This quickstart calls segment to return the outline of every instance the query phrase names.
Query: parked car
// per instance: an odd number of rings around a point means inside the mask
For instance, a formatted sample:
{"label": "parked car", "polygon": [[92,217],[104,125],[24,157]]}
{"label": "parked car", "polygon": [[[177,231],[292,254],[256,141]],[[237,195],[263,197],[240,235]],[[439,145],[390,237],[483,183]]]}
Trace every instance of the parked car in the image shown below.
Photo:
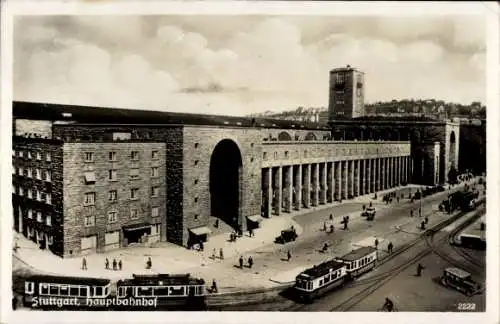
{"label": "parked car", "polygon": [[362,218],[363,217],[366,217],[368,221],[372,221],[374,219],[376,212],[375,208],[371,207],[368,207],[366,210],[361,213]]}
{"label": "parked car", "polygon": [[276,237],[275,242],[276,243],[280,244],[284,244],[289,242],[291,241],[295,241],[298,236],[298,235],[295,230],[295,229],[282,230],[280,236]]}

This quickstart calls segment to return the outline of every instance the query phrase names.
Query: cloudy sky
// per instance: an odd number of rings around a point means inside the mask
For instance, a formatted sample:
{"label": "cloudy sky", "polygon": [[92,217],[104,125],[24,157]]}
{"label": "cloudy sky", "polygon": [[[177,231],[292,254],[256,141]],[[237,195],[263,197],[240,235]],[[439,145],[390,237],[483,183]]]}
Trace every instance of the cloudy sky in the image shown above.
{"label": "cloudy sky", "polygon": [[303,106],[328,106],[328,70],[349,64],[366,72],[366,102],[408,98],[432,98],[462,103],[479,100],[485,103],[485,28],[483,20],[471,17],[396,18],[313,16],[70,16],[26,16],[16,18],[14,26],[14,99],[18,100],[174,111],[239,115],[267,111],[281,111]]}

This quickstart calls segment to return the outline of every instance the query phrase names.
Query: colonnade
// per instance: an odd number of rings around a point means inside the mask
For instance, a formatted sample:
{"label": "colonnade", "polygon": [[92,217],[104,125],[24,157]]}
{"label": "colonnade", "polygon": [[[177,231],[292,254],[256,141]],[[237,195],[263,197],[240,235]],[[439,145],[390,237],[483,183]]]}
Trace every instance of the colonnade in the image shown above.
{"label": "colonnade", "polygon": [[334,202],[391,188],[409,182],[413,171],[413,164],[410,156],[391,157],[360,159],[278,166],[262,168],[262,210],[264,216],[279,215],[284,212],[288,213],[321,205],[330,204]]}

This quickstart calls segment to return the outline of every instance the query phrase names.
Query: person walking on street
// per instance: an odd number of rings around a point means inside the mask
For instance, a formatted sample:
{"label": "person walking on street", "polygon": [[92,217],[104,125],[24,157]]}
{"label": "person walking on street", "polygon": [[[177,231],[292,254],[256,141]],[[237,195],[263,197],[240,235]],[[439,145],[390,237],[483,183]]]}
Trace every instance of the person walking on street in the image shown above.
{"label": "person walking on street", "polygon": [[253,237],[254,236],[253,229],[251,228],[249,228],[249,237]]}
{"label": "person walking on street", "polygon": [[323,225],[325,225],[323,227],[323,231],[326,232],[327,231],[327,227],[326,220]]}
{"label": "person walking on street", "polygon": [[123,266],[121,258],[118,263],[118,266],[119,270],[122,270],[122,264]]}
{"label": "person walking on street", "polygon": [[248,259],[248,265],[250,269],[252,268],[253,264],[253,258],[250,256]]}
{"label": "person walking on street", "polygon": [[413,217],[413,210],[411,210],[410,213],[410,217]]}
{"label": "person walking on street", "polygon": [[391,242],[389,242],[388,247],[388,252],[391,254],[393,250],[393,243]]}
{"label": "person walking on street", "polygon": [[330,233],[334,233],[334,226],[332,223],[330,226]]}
{"label": "person walking on street", "polygon": [[212,252],[212,257],[211,255],[212,259],[214,259],[216,258],[216,249],[214,248]]}
{"label": "person walking on street", "polygon": [[419,217],[423,216],[422,215],[421,213],[421,209],[420,206],[418,211],[419,213]]}
{"label": "person walking on street", "polygon": [[333,214],[331,214],[330,213],[329,220],[333,220]]}
{"label": "person walking on street", "polygon": [[117,270],[117,263],[116,259],[113,259],[113,264],[112,262],[113,268],[113,270]]}
{"label": "person walking on street", "polygon": [[419,263],[418,262],[417,269],[417,276],[421,276],[422,270],[425,268]]}
{"label": "person walking on street", "polygon": [[199,245],[199,249],[202,253],[204,250],[204,245],[203,241],[200,241]]}
{"label": "person walking on street", "polygon": [[219,255],[221,260],[224,260],[224,257],[223,248],[220,248],[219,251]]}
{"label": "person walking on street", "polygon": [[378,249],[378,246],[379,242],[377,238],[376,237],[374,244],[375,242],[375,248]]}
{"label": "person walking on street", "polygon": [[326,243],[325,242],[322,250],[324,252],[326,252],[328,248],[328,244]]}
{"label": "person walking on street", "polygon": [[152,267],[152,262],[151,257],[148,257],[148,259],[146,263],[146,269],[151,269]]}
{"label": "person walking on street", "polygon": [[215,279],[213,279],[212,285],[211,289],[212,293],[216,293],[218,292],[217,285]]}
{"label": "person walking on street", "polygon": [[291,253],[288,249],[287,254],[287,261],[291,261],[290,260],[292,256],[291,257]]}
{"label": "person walking on street", "polygon": [[110,259],[106,258],[105,263],[105,269],[109,269],[109,260]]}
{"label": "person walking on street", "polygon": [[239,261],[239,266],[242,270],[243,266],[243,258],[244,257],[240,256]]}
{"label": "person walking on street", "polygon": [[87,270],[87,262],[85,257],[83,257],[82,262],[82,270]]}
{"label": "person walking on street", "polygon": [[388,312],[392,312],[394,307],[393,301],[388,298],[387,299],[386,297],[385,302],[383,306],[383,309],[387,309]]}

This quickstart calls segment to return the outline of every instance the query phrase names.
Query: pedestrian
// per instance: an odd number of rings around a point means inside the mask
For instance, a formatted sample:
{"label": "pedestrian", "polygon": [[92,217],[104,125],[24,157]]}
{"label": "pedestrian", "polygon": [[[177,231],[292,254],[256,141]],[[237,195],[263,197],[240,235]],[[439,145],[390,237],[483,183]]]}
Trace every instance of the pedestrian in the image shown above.
{"label": "pedestrian", "polygon": [[421,208],[420,206],[418,211],[419,213],[419,217],[423,216],[422,215],[421,212]]}
{"label": "pedestrian", "polygon": [[119,270],[122,270],[122,260],[120,259],[118,263],[118,266]]}
{"label": "pedestrian", "polygon": [[219,227],[219,219],[216,219],[214,227],[217,228]]}
{"label": "pedestrian", "polygon": [[148,259],[146,263],[146,269],[151,269],[152,267],[152,262],[151,257],[148,257]]}
{"label": "pedestrian", "polygon": [[117,270],[117,263],[116,259],[113,259],[113,264],[112,262],[113,268],[113,270]]}
{"label": "pedestrian", "polygon": [[202,253],[204,250],[204,245],[203,241],[200,241],[199,245],[199,249]]}
{"label": "pedestrian", "polygon": [[215,279],[213,279],[211,290],[213,293],[217,293],[218,292],[217,285]]}
{"label": "pedestrian", "polygon": [[105,269],[109,269],[109,260],[110,259],[106,258],[105,263]]}
{"label": "pedestrian", "polygon": [[396,199],[397,199],[397,203],[399,203],[400,199],[399,194]]}
{"label": "pedestrian", "polygon": [[334,233],[334,226],[332,223],[330,226],[330,233]]}
{"label": "pedestrian", "polygon": [[82,262],[82,268],[83,270],[87,270],[87,262],[85,257],[83,257]]}
{"label": "pedestrian", "polygon": [[253,258],[250,256],[248,259],[248,265],[250,269],[252,268],[253,264]]}
{"label": "pedestrian", "polygon": [[375,242],[375,248],[378,249],[378,246],[379,242],[377,238],[376,237],[374,244]]}
{"label": "pedestrian", "polygon": [[212,252],[212,259],[215,259],[216,257],[216,249],[214,248]]}
{"label": "pedestrian", "polygon": [[327,228],[326,221],[324,222],[323,231],[326,232],[327,230]]}
{"label": "pedestrian", "polygon": [[326,243],[325,242],[322,250],[324,252],[326,252],[328,248],[328,244]]}
{"label": "pedestrian", "polygon": [[329,219],[332,220],[333,220],[333,214],[330,214]]}
{"label": "pedestrian", "polygon": [[12,309],[15,310],[17,309],[18,304],[18,300],[16,296],[13,296],[12,301]]}
{"label": "pedestrian", "polygon": [[424,219],[425,224],[428,224],[428,218],[427,215]]}
{"label": "pedestrian", "polygon": [[223,248],[220,248],[219,251],[219,256],[221,260],[224,260],[224,257]]}
{"label": "pedestrian", "polygon": [[424,230],[425,228],[425,223],[423,220],[421,223],[421,229]]}
{"label": "pedestrian", "polygon": [[393,249],[393,243],[391,242],[389,242],[388,247],[388,252],[391,253],[392,253]]}
{"label": "pedestrian", "polygon": [[239,261],[239,265],[242,270],[243,267],[243,260],[242,256],[240,256]]}
{"label": "pedestrian", "polygon": [[410,217],[413,217],[413,210],[411,210],[410,213]]}
{"label": "pedestrian", "polygon": [[252,237],[253,237],[253,233],[254,235],[253,230],[252,228],[251,228],[249,228],[249,236]]}
{"label": "pedestrian", "polygon": [[370,207],[372,207],[372,201],[370,201],[369,206]]}
{"label": "pedestrian", "polygon": [[291,253],[288,249],[287,254],[287,261],[290,261],[291,257]]}
{"label": "pedestrian", "polygon": [[365,211],[366,207],[366,206],[364,203],[362,206],[362,210]]}
{"label": "pedestrian", "polygon": [[418,262],[417,269],[417,276],[421,276],[422,270],[425,268],[419,263]]}

